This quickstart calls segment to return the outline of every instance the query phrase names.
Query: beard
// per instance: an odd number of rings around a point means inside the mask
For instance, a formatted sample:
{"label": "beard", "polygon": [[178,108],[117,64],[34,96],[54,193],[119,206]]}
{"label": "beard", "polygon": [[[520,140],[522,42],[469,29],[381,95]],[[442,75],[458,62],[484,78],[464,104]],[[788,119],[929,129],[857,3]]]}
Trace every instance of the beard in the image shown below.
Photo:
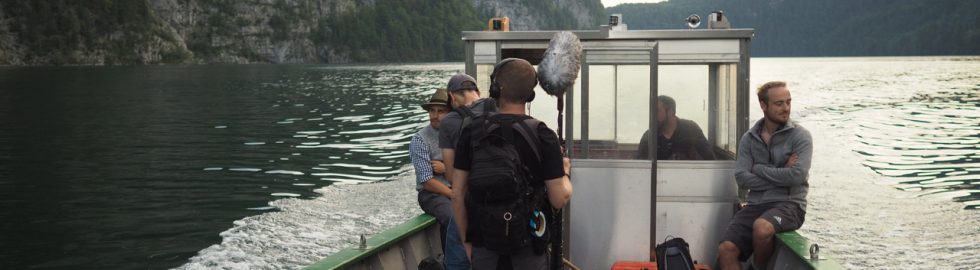
{"label": "beard", "polygon": [[766,113],[765,111],[765,117],[768,121],[782,125],[784,125],[788,122],[789,118],[789,113],[787,112],[784,114],[777,112],[771,112],[767,111]]}

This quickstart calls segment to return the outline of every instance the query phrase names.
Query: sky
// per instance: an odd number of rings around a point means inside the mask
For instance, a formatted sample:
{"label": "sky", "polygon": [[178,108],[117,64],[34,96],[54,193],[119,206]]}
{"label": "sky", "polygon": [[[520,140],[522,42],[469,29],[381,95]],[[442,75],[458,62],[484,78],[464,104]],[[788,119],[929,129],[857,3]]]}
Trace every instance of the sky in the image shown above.
{"label": "sky", "polygon": [[652,3],[665,1],[667,0],[601,0],[602,4],[603,3],[604,7],[610,7],[624,3]]}

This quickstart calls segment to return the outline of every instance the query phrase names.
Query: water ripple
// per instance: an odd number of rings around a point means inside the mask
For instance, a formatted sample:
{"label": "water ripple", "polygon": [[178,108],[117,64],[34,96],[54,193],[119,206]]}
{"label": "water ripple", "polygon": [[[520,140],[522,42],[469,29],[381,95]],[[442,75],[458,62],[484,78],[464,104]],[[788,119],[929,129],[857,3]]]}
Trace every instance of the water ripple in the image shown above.
{"label": "water ripple", "polygon": [[[957,92],[953,91],[943,91],[931,94],[917,94],[905,102],[890,102],[877,105],[859,106],[866,118],[856,120],[857,141],[865,147],[853,150],[865,158],[864,165],[883,175],[897,177],[889,183],[902,190],[921,192],[917,196],[941,196],[957,202],[962,202],[967,209],[980,208],[980,165],[980,109],[980,91]],[[856,111],[845,107],[830,111],[843,112]]]}

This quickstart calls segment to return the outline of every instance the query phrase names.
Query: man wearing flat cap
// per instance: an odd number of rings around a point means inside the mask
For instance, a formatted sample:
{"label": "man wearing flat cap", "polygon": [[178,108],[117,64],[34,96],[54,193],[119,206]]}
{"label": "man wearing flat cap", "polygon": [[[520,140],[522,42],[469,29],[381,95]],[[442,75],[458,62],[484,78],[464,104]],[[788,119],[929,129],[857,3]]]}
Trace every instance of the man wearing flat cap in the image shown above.
{"label": "man wearing flat cap", "polygon": [[435,216],[442,226],[442,236],[445,240],[446,229],[453,216],[451,205],[451,199],[452,195],[451,184],[445,176],[446,169],[443,160],[442,152],[438,147],[438,138],[440,123],[449,111],[448,102],[448,97],[446,89],[438,89],[426,103],[420,105],[428,113],[429,123],[412,137],[409,145],[410,157],[415,170],[419,205],[425,213]]}
{"label": "man wearing flat cap", "polygon": [[435,217],[440,222],[441,234],[447,269],[468,269],[465,252],[452,220],[453,212],[451,201],[452,196],[451,183],[446,175],[447,169],[442,150],[439,146],[439,130],[442,122],[449,112],[449,96],[446,89],[438,89],[427,102],[420,105],[428,113],[429,123],[412,137],[409,147],[411,160],[415,169],[419,204],[423,211]]}

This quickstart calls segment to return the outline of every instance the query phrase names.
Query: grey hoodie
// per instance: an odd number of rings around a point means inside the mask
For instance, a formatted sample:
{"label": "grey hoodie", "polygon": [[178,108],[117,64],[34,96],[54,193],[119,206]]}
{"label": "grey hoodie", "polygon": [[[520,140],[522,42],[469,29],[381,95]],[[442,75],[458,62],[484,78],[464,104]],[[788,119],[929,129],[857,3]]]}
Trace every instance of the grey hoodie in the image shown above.
{"label": "grey hoodie", "polygon": [[[811,134],[807,130],[792,120],[775,131],[770,140],[770,145],[766,145],[759,134],[764,124],[764,119],[759,119],[752,128],[743,135],[739,143],[735,174],[737,184],[740,188],[749,190],[747,201],[749,205],[782,201],[791,201],[797,203],[804,212],[807,204],[806,198],[808,191],[808,174],[811,164],[813,150]],[[788,168],[783,167],[793,153],[797,153],[799,158],[795,166]]]}

